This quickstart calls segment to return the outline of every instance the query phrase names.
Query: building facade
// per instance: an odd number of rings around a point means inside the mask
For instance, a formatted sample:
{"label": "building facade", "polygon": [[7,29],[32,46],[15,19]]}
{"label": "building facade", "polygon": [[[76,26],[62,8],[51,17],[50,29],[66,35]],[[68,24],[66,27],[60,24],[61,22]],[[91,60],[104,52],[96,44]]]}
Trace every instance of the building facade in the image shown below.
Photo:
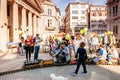
{"label": "building facade", "polygon": [[40,32],[40,14],[42,11],[42,9],[40,5],[40,1],[38,0],[0,0],[0,37],[1,35],[0,42],[1,42],[0,47],[1,50],[6,51],[7,47],[6,49],[6,43],[9,42],[18,42],[21,36],[26,37],[27,34],[32,35],[34,36],[35,34]]}
{"label": "building facade", "polygon": [[66,24],[65,22],[66,26],[66,32],[68,33],[75,34],[79,34],[81,29],[86,28],[84,27],[88,27],[88,25],[87,18],[88,20],[87,15],[88,4],[83,2],[78,1],[78,2],[73,3],[69,3],[66,8],[65,10],[66,14],[65,13],[66,17]]}
{"label": "building facade", "polygon": [[120,38],[120,0],[107,0],[107,4],[106,2],[107,6],[107,25],[108,23],[107,27],[108,25],[108,30],[111,31],[113,31],[113,33],[117,39]]}
{"label": "building facade", "polygon": [[45,39],[49,36],[52,35],[52,36],[58,33],[59,32],[60,22],[60,12],[59,8],[57,8],[55,4],[49,0],[41,0],[41,5],[42,7],[44,12],[41,14],[40,15],[41,19],[40,17],[40,23],[41,29],[40,27],[41,31],[41,34],[45,35],[43,37],[43,39]]}
{"label": "building facade", "polygon": [[106,32],[107,30],[107,25],[106,21],[107,17],[107,10],[106,6],[100,6],[94,5],[90,5],[90,31],[93,32],[100,34]]}
{"label": "building facade", "polygon": [[60,23],[61,26],[59,28],[60,32],[64,32],[65,34],[65,17],[64,15],[61,19],[61,25]]}

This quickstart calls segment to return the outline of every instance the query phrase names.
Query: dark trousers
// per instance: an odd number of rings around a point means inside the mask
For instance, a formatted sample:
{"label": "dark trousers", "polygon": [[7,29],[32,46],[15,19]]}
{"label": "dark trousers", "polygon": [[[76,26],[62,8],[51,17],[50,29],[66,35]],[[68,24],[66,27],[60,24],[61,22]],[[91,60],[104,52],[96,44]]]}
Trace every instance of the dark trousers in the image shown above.
{"label": "dark trousers", "polygon": [[85,60],[82,60],[78,59],[77,64],[77,68],[76,68],[75,72],[77,75],[79,70],[81,63],[83,67],[83,72],[86,73],[87,73],[86,67]]}
{"label": "dark trousers", "polygon": [[34,60],[37,60],[38,59],[38,55],[40,48],[40,46],[35,46],[34,49],[35,47],[34,56]]}
{"label": "dark trousers", "polygon": [[34,51],[34,46],[31,46],[31,53],[35,52]]}
{"label": "dark trousers", "polygon": [[26,60],[30,60],[31,58],[31,48],[32,47],[28,46],[26,48]]}

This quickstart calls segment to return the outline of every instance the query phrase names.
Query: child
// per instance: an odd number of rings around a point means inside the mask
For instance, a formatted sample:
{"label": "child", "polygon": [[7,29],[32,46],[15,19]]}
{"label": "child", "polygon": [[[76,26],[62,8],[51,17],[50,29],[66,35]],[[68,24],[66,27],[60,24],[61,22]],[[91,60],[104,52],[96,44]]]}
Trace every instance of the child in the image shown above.
{"label": "child", "polygon": [[83,68],[83,72],[81,73],[85,73],[83,74],[87,73],[85,61],[86,61],[87,57],[86,49],[83,47],[85,47],[85,43],[83,41],[82,43],[81,41],[80,46],[77,50],[77,54],[76,52],[75,58],[77,58],[79,54],[79,57],[77,63],[77,67],[75,71],[76,72],[74,72],[70,75],[76,76],[78,73],[80,65],[82,64]]}
{"label": "child", "polygon": [[24,37],[21,37],[21,42],[20,40],[18,50],[20,55],[23,55],[23,49],[24,41]]}

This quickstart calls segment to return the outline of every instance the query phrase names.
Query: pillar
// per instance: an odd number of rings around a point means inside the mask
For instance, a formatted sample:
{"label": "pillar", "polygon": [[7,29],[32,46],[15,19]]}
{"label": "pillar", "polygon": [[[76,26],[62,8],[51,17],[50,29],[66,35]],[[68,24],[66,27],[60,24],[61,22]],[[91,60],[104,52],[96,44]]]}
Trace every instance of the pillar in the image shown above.
{"label": "pillar", "polygon": [[22,11],[22,28],[21,26],[23,33],[23,35],[22,36],[26,38],[27,34],[26,27],[26,10],[23,6]]}
{"label": "pillar", "polygon": [[30,12],[28,12],[28,25],[29,29],[28,27],[29,31],[29,34],[32,35],[32,13]]}
{"label": "pillar", "polygon": [[39,34],[41,35],[43,31],[41,30],[40,30],[42,26],[40,26],[40,17],[38,17],[37,20],[37,25],[38,23],[37,28],[39,29],[37,29]]}
{"label": "pillar", "polygon": [[19,24],[18,17],[18,5],[15,1],[13,4],[13,41],[18,42],[19,40],[18,29],[19,25],[18,22]]}
{"label": "pillar", "polygon": [[35,37],[37,32],[35,31],[37,31],[36,28],[36,15],[34,15],[33,18],[33,34]]}
{"label": "pillar", "polygon": [[8,41],[9,36],[8,38],[8,30],[7,25],[8,27],[7,13],[7,0],[0,0],[0,51],[8,52],[7,51],[7,47],[6,45]]}

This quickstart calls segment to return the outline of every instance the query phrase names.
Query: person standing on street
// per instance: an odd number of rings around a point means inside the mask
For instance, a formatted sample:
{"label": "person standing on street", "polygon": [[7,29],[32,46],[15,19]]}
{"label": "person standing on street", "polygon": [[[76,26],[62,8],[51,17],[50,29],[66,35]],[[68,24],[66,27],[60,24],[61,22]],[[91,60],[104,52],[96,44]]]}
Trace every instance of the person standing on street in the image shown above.
{"label": "person standing on street", "polygon": [[25,41],[25,46],[24,47],[26,51],[26,60],[27,62],[30,61],[31,57],[31,48],[30,44],[32,43],[29,35],[28,35]]}
{"label": "person standing on street", "polygon": [[38,59],[38,55],[40,48],[40,44],[41,40],[38,33],[37,35],[36,33],[36,37],[34,39],[34,61],[37,61]]}
{"label": "person standing on street", "polygon": [[18,45],[18,51],[20,55],[23,55],[24,51],[23,47],[24,43],[24,37],[21,37],[21,39],[19,43],[18,42],[19,47]]}
{"label": "person standing on street", "polygon": [[[77,50],[77,52],[75,56],[75,58],[78,58],[77,63],[77,67],[75,71],[76,72],[74,72],[70,75],[76,76],[76,74],[77,76],[81,63],[83,67],[83,71],[82,74],[83,74],[87,73],[85,61],[86,61],[87,57],[86,49],[83,47],[85,47],[85,43],[83,41],[82,43],[81,41],[80,46]],[[78,57],[79,54],[79,59]]]}

